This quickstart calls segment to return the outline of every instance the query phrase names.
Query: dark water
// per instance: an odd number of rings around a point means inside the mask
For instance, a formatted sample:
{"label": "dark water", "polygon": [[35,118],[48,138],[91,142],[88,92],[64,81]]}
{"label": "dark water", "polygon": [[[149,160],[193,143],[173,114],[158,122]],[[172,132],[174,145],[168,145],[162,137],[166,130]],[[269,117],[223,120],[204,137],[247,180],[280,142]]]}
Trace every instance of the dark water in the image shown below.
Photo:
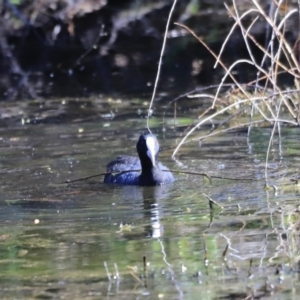
{"label": "dark water", "polygon": [[[271,129],[254,129],[248,142],[244,131],[221,135],[204,141],[200,147],[195,140],[181,149],[175,161],[171,159],[172,150],[163,151],[160,156],[162,162],[173,170],[206,173],[212,176],[224,176],[235,180],[213,178],[211,182],[200,175],[176,174],[176,183],[162,187],[124,187],[103,185],[101,176],[67,185],[64,181],[104,172],[106,163],[119,154],[134,154],[137,138],[145,126],[145,114],[147,107],[139,99],[127,104],[115,99],[88,99],[84,100],[59,100],[47,101],[42,108],[39,102],[6,104],[2,111],[1,141],[0,238],[0,299],[103,299],[249,299],[253,298],[296,299],[300,291],[299,276],[299,189],[290,179],[297,173],[299,164],[299,129],[283,128],[281,139],[275,137],[269,162],[269,189],[265,189],[264,173],[265,153]],[[194,123],[198,114],[196,109],[178,114],[175,129],[172,113],[167,113],[166,131],[162,131],[161,107],[157,106],[150,124],[165,149],[178,143],[187,127]],[[204,134],[207,128],[201,128],[196,134]],[[209,198],[216,203],[210,209]],[[236,180],[244,178],[253,180]]]}

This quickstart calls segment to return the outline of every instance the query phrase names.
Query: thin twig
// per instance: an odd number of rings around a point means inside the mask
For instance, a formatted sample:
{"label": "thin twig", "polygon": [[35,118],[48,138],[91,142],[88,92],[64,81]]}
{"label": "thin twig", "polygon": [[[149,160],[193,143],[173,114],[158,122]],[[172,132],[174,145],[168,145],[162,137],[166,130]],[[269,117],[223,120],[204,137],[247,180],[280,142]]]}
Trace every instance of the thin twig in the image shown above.
{"label": "thin twig", "polygon": [[[253,181],[256,179],[248,178],[238,178],[219,176],[213,176],[206,173],[195,172],[189,171],[183,171],[168,169],[170,170],[161,170],[164,172],[170,172],[180,174],[194,175],[198,176],[202,176],[207,177],[210,181],[213,177],[214,179],[233,180],[248,180]],[[115,172],[109,172],[101,173],[89,176],[76,179],[72,180],[68,180],[64,182],[60,183],[63,184],[67,184],[82,181],[97,177],[115,173],[119,175],[126,173],[133,172],[139,172],[142,170],[123,170],[125,171]]]}
{"label": "thin twig", "polygon": [[149,119],[151,114],[151,110],[154,100],[156,92],[161,69],[162,61],[163,56],[166,44],[168,29],[169,31],[169,26],[170,22],[177,0],[174,0],[174,1],[169,14],[166,26],[164,37],[161,51],[160,56],[157,73],[154,86],[152,97],[150,102],[148,110],[147,125],[146,125],[149,132],[151,133],[151,131],[149,127]]}

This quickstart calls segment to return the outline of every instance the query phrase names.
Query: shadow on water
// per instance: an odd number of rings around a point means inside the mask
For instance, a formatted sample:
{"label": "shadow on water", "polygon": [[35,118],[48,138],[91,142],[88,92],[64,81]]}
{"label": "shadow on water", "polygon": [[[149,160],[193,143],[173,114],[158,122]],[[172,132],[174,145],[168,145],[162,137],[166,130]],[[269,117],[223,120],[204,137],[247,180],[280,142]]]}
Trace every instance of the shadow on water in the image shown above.
{"label": "shadow on water", "polygon": [[[135,108],[140,105],[134,102],[128,107],[122,103],[117,104],[117,118],[107,118],[101,117],[110,112],[109,101],[95,99],[93,105],[77,105],[78,110],[68,116],[68,121],[42,123],[43,118],[68,109],[68,103],[58,105],[58,100],[48,104],[49,111],[38,112],[38,105],[22,105],[23,117],[13,114],[4,122],[10,126],[1,128],[0,249],[1,281],[1,298],[63,298],[98,299],[104,297],[115,299],[130,299],[139,297],[177,299],[243,299],[251,296],[260,297],[277,296],[282,299],[290,299],[294,292],[299,293],[298,266],[299,238],[298,186],[289,179],[298,173],[299,131],[294,128],[282,128],[283,144],[277,148],[280,138],[275,136],[269,164],[270,189],[266,189],[263,181],[265,157],[265,150],[268,144],[269,129],[254,129],[248,141],[245,132],[233,132],[202,142],[201,147],[195,143],[185,145],[175,161],[170,160],[171,150],[160,152],[160,161],[171,169],[179,171],[192,171],[227,177],[235,180],[214,179],[210,182],[203,177],[176,173],[176,183],[160,187],[133,187],[104,185],[101,177],[68,185],[61,182],[104,172],[106,163],[120,154],[136,155],[135,144],[145,124],[145,120]],[[165,150],[176,144],[182,133],[194,121],[190,111],[188,118],[184,113],[177,116],[176,127],[172,127],[175,121],[167,116],[167,130],[162,132],[160,115],[151,117],[151,127]],[[7,104],[6,111],[12,113],[16,110],[13,104]],[[208,198],[216,202],[210,209]],[[39,124],[29,121],[39,118]]]}

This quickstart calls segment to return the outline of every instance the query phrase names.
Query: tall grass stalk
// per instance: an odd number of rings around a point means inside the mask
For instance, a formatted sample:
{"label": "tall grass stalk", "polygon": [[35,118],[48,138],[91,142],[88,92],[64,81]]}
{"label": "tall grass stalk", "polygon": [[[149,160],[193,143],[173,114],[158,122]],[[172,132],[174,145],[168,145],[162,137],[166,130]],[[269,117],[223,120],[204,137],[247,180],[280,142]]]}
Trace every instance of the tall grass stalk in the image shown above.
{"label": "tall grass stalk", "polygon": [[167,38],[168,31],[169,29],[170,21],[176,5],[177,1],[178,0],[174,0],[168,18],[165,30],[165,32],[162,47],[159,60],[157,73],[156,77],[153,91],[151,100],[149,106],[148,111],[147,124],[147,128],[150,133],[151,131],[149,125],[149,120],[151,113],[152,107],[155,97],[158,83],[160,75],[161,68],[163,55],[164,54]]}

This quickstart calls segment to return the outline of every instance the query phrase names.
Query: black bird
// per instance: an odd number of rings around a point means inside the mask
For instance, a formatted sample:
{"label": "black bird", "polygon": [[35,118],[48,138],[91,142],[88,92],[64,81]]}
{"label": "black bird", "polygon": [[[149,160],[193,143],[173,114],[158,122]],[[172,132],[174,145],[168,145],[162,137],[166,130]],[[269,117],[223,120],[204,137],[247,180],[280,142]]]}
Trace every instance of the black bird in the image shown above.
{"label": "black bird", "polygon": [[[115,184],[132,185],[149,186],[162,185],[173,182],[175,180],[172,174],[167,167],[163,166],[159,161],[158,163],[159,144],[154,134],[142,134],[137,143],[136,147],[139,157],[125,156],[118,156],[117,159],[111,162],[107,166],[107,173],[104,179],[104,183]],[[112,174],[124,171],[132,171],[133,172],[127,172],[116,174]]]}

